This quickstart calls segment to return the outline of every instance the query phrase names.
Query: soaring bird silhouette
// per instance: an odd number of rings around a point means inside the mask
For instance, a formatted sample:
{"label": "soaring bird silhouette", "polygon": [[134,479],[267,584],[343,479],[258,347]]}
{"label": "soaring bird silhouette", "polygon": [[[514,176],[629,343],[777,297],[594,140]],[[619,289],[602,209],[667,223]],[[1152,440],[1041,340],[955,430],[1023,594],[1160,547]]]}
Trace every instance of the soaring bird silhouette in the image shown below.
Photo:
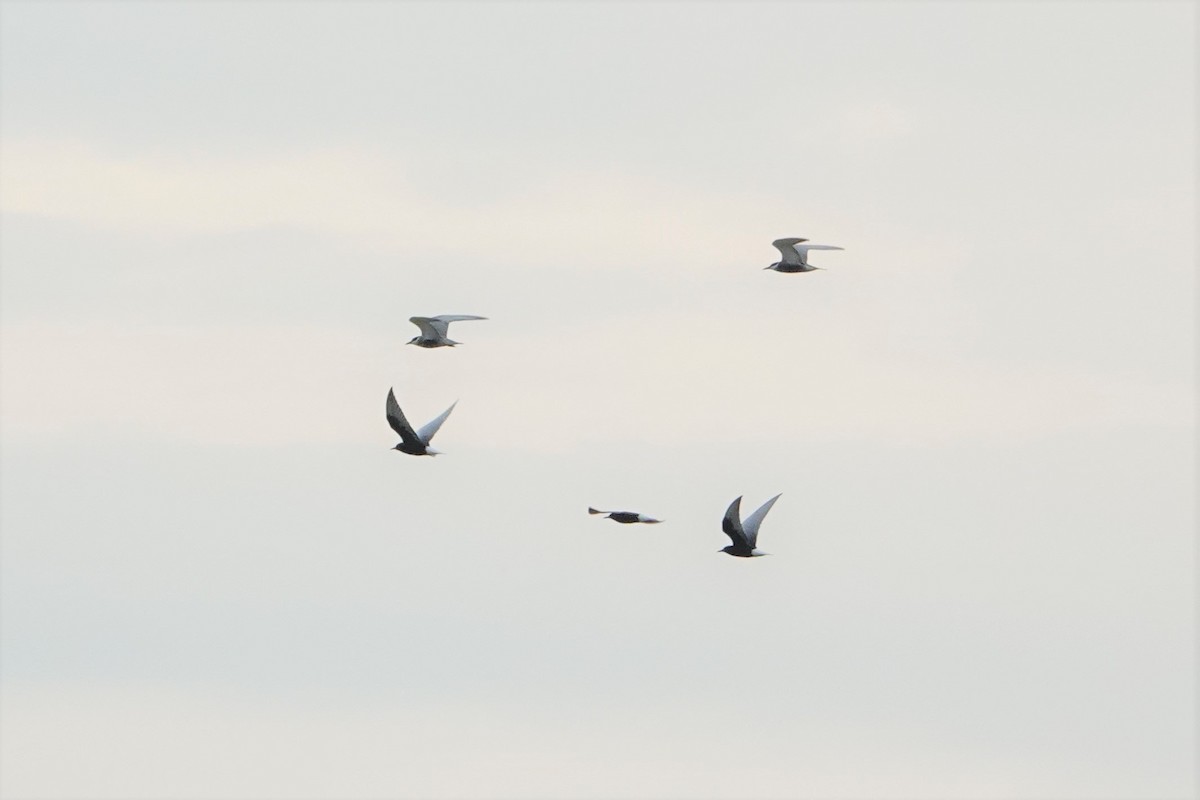
{"label": "soaring bird silhouette", "polygon": [[783,256],[782,261],[774,263],[765,268],[786,273],[806,272],[824,268],[809,265],[807,255],[809,250],[844,250],[840,247],[825,245],[809,245],[801,244],[809,240],[802,238],[782,238],[772,242],[773,246],[777,248]]}
{"label": "soaring bird silhouette", "polygon": [[389,389],[386,404],[386,417],[389,424],[403,441],[391,448],[412,455],[426,455],[433,456],[441,453],[429,445],[434,436],[456,405],[457,401],[448,409],[418,430],[414,431],[397,403],[393,390]]}
{"label": "soaring bird silhouette", "polygon": [[433,317],[411,317],[410,321],[419,327],[421,334],[407,342],[424,348],[433,348],[447,346],[453,347],[461,343],[448,338],[448,327],[451,322],[488,319],[483,317],[470,315],[440,315]]}
{"label": "soaring bird silhouette", "polygon": [[740,520],[740,504],[742,497],[740,496],[733,501],[725,513],[722,523],[722,529],[733,543],[720,551],[739,557],[752,557],[768,555],[756,549],[757,535],[763,519],[776,501],[781,495],[777,494],[766,502],[744,520]]}
{"label": "soaring bird silhouette", "polygon": [[645,515],[636,512],[620,511],[609,511],[597,510],[589,506],[588,513],[593,515],[602,514],[607,518],[623,524],[639,523],[656,524],[661,522],[661,520],[651,518]]}

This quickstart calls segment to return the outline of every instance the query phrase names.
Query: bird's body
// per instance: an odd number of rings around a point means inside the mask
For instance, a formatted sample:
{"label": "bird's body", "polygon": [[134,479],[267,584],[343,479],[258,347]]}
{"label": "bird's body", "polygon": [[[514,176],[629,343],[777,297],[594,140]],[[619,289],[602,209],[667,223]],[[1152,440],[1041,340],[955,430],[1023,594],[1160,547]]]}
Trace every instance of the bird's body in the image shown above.
{"label": "bird's body", "polygon": [[639,523],[656,524],[661,521],[636,512],[620,511],[607,511],[599,510],[589,507],[587,513],[595,515],[599,514],[606,515],[606,519],[611,519],[617,522],[625,524]]}
{"label": "bird's body", "polygon": [[772,244],[782,253],[782,260],[764,268],[780,272],[789,273],[808,272],[823,268],[813,266],[808,263],[808,251],[813,250],[844,250],[840,247],[825,245],[806,245],[807,239],[794,237],[775,240]]}
{"label": "bird's body", "polygon": [[483,320],[488,318],[470,315],[441,315],[434,317],[411,317],[410,321],[419,327],[421,334],[407,342],[424,348],[434,348],[446,346],[452,347],[461,343],[448,338],[448,328],[450,323],[456,321]]}
{"label": "bird's body", "polygon": [[740,517],[740,508],[741,496],[735,499],[728,508],[722,521],[722,530],[731,540],[732,544],[722,548],[721,552],[734,556],[747,558],[768,555],[756,549],[758,531],[764,517],[781,495],[776,495],[767,501],[743,521]]}
{"label": "bird's body", "polygon": [[457,401],[439,416],[418,430],[414,430],[405,417],[396,400],[393,389],[389,389],[386,405],[386,417],[389,424],[401,438],[401,442],[392,448],[401,452],[412,455],[437,455],[440,451],[434,450],[430,445],[431,440],[456,405]]}

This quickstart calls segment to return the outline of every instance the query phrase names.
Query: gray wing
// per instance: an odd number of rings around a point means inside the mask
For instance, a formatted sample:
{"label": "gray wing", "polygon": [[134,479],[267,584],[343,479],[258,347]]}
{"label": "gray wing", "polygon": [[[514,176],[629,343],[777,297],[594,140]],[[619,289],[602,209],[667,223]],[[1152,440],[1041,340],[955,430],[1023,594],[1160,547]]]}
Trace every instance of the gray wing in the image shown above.
{"label": "gray wing", "polygon": [[410,322],[417,325],[420,329],[422,339],[431,340],[438,340],[446,338],[448,327],[448,323],[436,317],[432,318],[415,316],[410,318]]}
{"label": "gray wing", "polygon": [[386,404],[386,417],[389,424],[396,433],[401,436],[403,442],[418,442],[418,436],[405,417],[396,400],[393,389],[389,389]]}
{"label": "gray wing", "polygon": [[433,437],[456,406],[457,400],[451,406],[440,415],[429,422],[416,432],[423,444],[428,445]]}
{"label": "gray wing", "polygon": [[798,265],[803,264],[803,258],[798,251],[796,245],[809,240],[802,238],[789,237],[775,240],[771,244],[781,252],[783,263]]}
{"label": "gray wing", "polygon": [[807,253],[811,250],[843,250],[844,248],[835,246],[821,245],[796,245],[795,247],[800,259],[800,263],[807,265],[808,261]]}
{"label": "gray wing", "polygon": [[447,325],[451,322],[459,321],[478,320],[486,320],[487,318],[479,316],[469,315],[439,315],[430,319],[435,322]]}
{"label": "gray wing", "polygon": [[751,549],[755,548],[758,534],[759,528],[764,518],[771,508],[782,494],[778,494],[767,501],[748,517],[743,521],[742,526],[747,542]]}
{"label": "gray wing", "polygon": [[742,497],[738,496],[730,505],[725,513],[722,523],[722,530],[731,540],[735,547],[747,547],[752,549],[752,545],[748,541],[740,519],[740,504]]}

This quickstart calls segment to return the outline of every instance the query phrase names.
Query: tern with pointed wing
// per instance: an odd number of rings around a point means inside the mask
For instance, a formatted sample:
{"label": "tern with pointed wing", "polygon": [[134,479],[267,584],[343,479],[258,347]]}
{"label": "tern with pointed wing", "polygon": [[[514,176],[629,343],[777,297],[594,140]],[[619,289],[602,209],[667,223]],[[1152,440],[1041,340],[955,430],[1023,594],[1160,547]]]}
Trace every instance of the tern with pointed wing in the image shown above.
{"label": "tern with pointed wing", "polygon": [[413,338],[407,344],[412,344],[425,348],[433,348],[447,346],[452,347],[461,343],[448,338],[448,327],[451,322],[474,320],[484,320],[488,318],[471,315],[450,315],[430,317],[411,316],[410,321],[418,326],[421,332],[419,336]]}
{"label": "tern with pointed wing", "polygon": [[808,262],[808,251],[813,250],[843,250],[844,248],[835,246],[803,244],[807,239],[794,237],[778,239],[772,242],[773,246],[779,250],[783,257],[781,261],[772,264],[764,269],[787,273],[807,272],[824,268],[812,266]]}
{"label": "tern with pointed wing", "polygon": [[725,513],[722,523],[723,532],[733,541],[731,545],[724,547],[721,551],[737,557],[754,557],[768,555],[756,549],[757,537],[763,519],[781,495],[777,494],[766,502],[743,521],[740,517],[740,504],[742,497],[740,496],[733,501]]}
{"label": "tern with pointed wing", "polygon": [[617,522],[625,524],[639,523],[654,524],[660,523],[661,521],[636,512],[622,511],[607,511],[599,510],[589,507],[588,513],[594,515],[606,515],[606,519],[611,519]]}
{"label": "tern with pointed wing", "polygon": [[391,448],[412,455],[426,455],[433,456],[441,453],[429,446],[432,439],[456,405],[457,401],[448,409],[418,430],[414,430],[399,407],[393,390],[389,389],[386,404],[386,417],[389,424],[403,441]]}

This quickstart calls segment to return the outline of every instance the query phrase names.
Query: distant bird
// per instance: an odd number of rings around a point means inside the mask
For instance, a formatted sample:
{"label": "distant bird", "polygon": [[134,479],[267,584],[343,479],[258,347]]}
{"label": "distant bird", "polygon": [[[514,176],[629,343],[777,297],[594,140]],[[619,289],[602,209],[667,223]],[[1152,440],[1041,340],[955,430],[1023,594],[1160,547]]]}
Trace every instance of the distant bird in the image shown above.
{"label": "distant bird", "polygon": [[786,273],[806,272],[824,268],[812,266],[808,262],[808,250],[844,250],[844,248],[826,245],[802,245],[809,239],[799,238],[782,238],[772,242],[773,246],[779,250],[783,257],[782,261],[774,263],[765,268]]}
{"label": "distant bird", "polygon": [[430,441],[439,429],[456,405],[457,401],[440,415],[415,432],[409,424],[397,402],[393,390],[389,389],[386,404],[386,415],[388,423],[401,438],[401,443],[392,448],[411,455],[426,455],[433,456],[441,453],[430,446]]}
{"label": "distant bird", "polygon": [[419,327],[421,334],[407,342],[424,348],[433,348],[445,346],[452,347],[461,343],[447,338],[449,323],[457,321],[480,320],[488,319],[483,317],[470,315],[441,315],[433,317],[411,317],[410,321]]}
{"label": "distant bird", "polygon": [[773,505],[781,495],[777,495],[767,501],[748,517],[744,521],[740,519],[740,508],[741,496],[734,500],[725,513],[722,523],[722,529],[733,543],[720,551],[739,557],[752,557],[768,555],[756,549],[756,542],[759,528],[764,518]]}
{"label": "distant bird", "polygon": [[639,523],[656,524],[661,522],[661,520],[651,518],[639,513],[624,511],[611,511],[613,512],[599,510],[589,507],[587,512],[594,515],[603,514],[608,518],[623,524]]}

